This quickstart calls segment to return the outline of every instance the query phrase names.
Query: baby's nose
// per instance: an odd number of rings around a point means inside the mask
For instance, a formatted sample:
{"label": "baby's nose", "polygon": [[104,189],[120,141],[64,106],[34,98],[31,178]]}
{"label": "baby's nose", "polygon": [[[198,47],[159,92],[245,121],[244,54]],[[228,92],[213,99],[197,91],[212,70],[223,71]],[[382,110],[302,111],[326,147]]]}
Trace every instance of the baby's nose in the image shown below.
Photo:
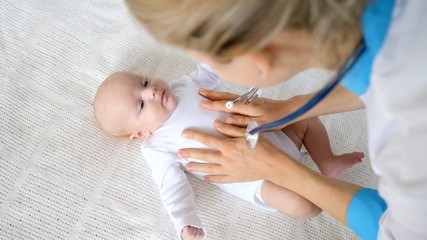
{"label": "baby's nose", "polygon": [[156,96],[157,92],[159,92],[157,88],[154,86],[149,86],[151,87],[147,87],[144,91],[145,95],[150,98],[154,98]]}

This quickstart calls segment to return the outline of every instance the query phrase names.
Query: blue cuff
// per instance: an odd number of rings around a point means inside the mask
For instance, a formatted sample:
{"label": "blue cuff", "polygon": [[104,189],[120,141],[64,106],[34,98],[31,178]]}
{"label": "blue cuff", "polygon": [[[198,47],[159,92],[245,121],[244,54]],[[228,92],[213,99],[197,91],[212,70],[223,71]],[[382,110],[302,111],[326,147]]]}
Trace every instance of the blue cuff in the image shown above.
{"label": "blue cuff", "polygon": [[366,48],[361,54],[357,61],[356,61],[343,78],[341,84],[349,90],[359,96],[363,94],[367,91],[370,81],[373,62],[381,48],[387,35],[392,16],[395,0],[371,0],[361,17],[361,23],[363,40],[365,44]]}
{"label": "blue cuff", "polygon": [[379,195],[377,190],[366,188],[359,190],[353,198],[349,206],[346,217],[347,218],[347,222],[351,230],[352,230],[360,237],[364,240],[377,239],[378,232],[379,226],[379,221],[387,206],[385,202]]}

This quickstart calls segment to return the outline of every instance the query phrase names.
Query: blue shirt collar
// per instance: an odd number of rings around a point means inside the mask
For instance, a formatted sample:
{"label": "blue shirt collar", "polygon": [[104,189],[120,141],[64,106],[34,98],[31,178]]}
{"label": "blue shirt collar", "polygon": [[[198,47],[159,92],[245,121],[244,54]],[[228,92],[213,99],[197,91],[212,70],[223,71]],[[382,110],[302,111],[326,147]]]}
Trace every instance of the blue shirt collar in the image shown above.
{"label": "blue shirt collar", "polygon": [[386,37],[391,21],[394,4],[395,0],[375,0],[370,2],[361,16],[362,37],[366,47],[358,59],[354,64],[347,72],[343,78],[341,84],[351,91],[359,96],[366,92],[369,85],[373,62],[375,57],[381,48]]}

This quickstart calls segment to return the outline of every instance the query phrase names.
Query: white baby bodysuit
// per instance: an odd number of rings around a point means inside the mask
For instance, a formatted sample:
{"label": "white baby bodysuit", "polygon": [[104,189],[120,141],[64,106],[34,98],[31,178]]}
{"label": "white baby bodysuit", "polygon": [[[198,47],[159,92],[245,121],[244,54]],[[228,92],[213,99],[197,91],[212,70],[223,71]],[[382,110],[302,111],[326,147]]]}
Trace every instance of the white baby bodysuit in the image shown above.
{"label": "white baby bodysuit", "polygon": [[[187,179],[184,171],[184,167],[188,162],[195,161],[200,162],[199,160],[178,158],[175,153],[182,148],[209,148],[198,142],[182,137],[181,134],[184,129],[195,129],[220,136],[213,126],[214,119],[224,120],[226,113],[206,110],[199,105],[199,101],[205,99],[198,94],[198,88],[213,89],[218,87],[221,81],[211,70],[209,66],[205,64],[199,64],[196,71],[192,72],[189,76],[185,76],[170,83],[172,91],[174,92],[178,99],[177,107],[167,121],[148,138],[143,141],[141,149],[144,158],[147,162],[151,169],[153,177],[159,188],[161,200],[172,220],[179,237],[183,227],[188,225],[200,228],[204,227],[203,226],[197,214],[194,202],[194,196],[192,188]],[[250,202],[258,206],[268,210],[275,210],[256,198],[256,193],[261,185],[263,180],[251,182],[226,184],[215,184],[223,190],[233,195]],[[282,150],[285,151],[297,160],[302,160],[303,155],[289,138],[282,131],[275,131],[262,134],[266,137]],[[196,173],[190,173],[201,179],[203,178],[204,174]]]}

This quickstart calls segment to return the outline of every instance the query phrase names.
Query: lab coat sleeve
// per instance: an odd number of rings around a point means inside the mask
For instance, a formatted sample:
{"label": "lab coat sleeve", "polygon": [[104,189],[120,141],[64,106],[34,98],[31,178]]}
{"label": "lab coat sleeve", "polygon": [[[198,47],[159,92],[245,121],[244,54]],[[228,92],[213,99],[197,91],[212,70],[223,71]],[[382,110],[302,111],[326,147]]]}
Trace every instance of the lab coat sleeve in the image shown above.
{"label": "lab coat sleeve", "polygon": [[161,200],[170,217],[173,222],[178,235],[180,237],[182,229],[187,225],[199,228],[204,228],[201,221],[197,214],[194,199],[194,193],[181,164],[177,160],[175,154],[148,149],[146,149],[142,152],[144,157],[151,169],[154,180],[158,186]]}
{"label": "lab coat sleeve", "polygon": [[379,221],[378,240],[399,239],[423,240],[427,239],[427,168],[426,151],[427,129],[427,79],[426,75],[427,37],[427,1],[420,0],[402,1],[397,0],[395,4],[391,25],[383,45],[374,62],[370,86],[363,98],[366,103],[366,107],[370,156],[374,171],[379,175],[378,187],[379,193],[387,203],[387,209]]}
{"label": "lab coat sleeve", "polygon": [[360,237],[365,240],[371,240],[377,239],[378,232],[379,226],[379,221],[381,217],[386,209],[386,205],[383,199],[379,195],[377,191],[372,189],[367,188],[363,188],[354,196],[349,206],[347,213],[347,222],[350,228]]}

